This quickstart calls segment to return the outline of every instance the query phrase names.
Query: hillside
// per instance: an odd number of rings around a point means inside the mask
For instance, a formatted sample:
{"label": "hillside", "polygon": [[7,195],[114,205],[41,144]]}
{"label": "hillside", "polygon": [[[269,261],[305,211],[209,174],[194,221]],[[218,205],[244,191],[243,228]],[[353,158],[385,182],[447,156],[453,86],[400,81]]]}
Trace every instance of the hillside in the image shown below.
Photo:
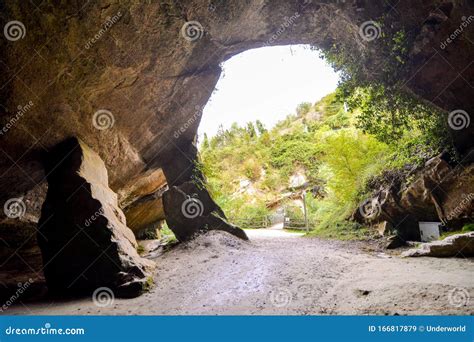
{"label": "hillside", "polygon": [[[389,172],[405,177],[407,169],[415,169],[440,150],[441,145],[433,138],[433,131],[423,132],[417,128],[425,118],[416,119],[404,126],[400,125],[396,130],[390,125],[367,118],[368,109],[364,105],[364,94],[357,94],[348,100],[352,108],[342,101],[342,90],[338,90],[315,103],[302,103],[288,116],[271,129],[266,129],[260,121],[250,122],[243,128],[235,124],[229,129],[219,131],[217,135],[211,138],[204,136],[201,147],[202,168],[209,184],[213,196],[234,223],[249,227],[259,225],[267,216],[283,212],[296,220],[303,220],[302,192],[306,191],[306,203],[310,226],[315,235],[343,238],[358,238],[367,235],[368,231],[360,224],[349,220],[359,204],[376,188],[367,184],[375,184]],[[378,136],[370,134],[371,125],[377,125]]]}

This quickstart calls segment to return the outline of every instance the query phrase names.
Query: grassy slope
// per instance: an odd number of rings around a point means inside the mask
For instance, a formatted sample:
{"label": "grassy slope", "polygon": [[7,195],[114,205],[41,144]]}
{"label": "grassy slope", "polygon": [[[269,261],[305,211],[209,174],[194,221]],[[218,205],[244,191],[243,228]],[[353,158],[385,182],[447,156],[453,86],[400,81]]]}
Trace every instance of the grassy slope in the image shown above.
{"label": "grassy slope", "polygon": [[[388,154],[388,147],[356,129],[353,123],[353,114],[345,112],[343,104],[337,100],[334,93],[327,96],[313,105],[308,103],[302,104],[296,109],[296,114],[290,115],[269,131],[263,129],[259,123],[252,123],[243,128],[235,125],[229,130],[221,130],[217,136],[203,141],[201,148],[201,156],[204,172],[207,176],[211,191],[219,204],[233,220],[259,220],[263,216],[271,212],[265,205],[289,191],[289,177],[297,172],[304,173],[309,184],[308,189],[318,189],[308,196],[308,213],[314,224],[312,228],[315,235],[345,239],[366,236],[367,230],[345,220],[356,207],[365,180],[382,169],[383,161]],[[296,210],[292,210],[295,216],[302,215]]]}

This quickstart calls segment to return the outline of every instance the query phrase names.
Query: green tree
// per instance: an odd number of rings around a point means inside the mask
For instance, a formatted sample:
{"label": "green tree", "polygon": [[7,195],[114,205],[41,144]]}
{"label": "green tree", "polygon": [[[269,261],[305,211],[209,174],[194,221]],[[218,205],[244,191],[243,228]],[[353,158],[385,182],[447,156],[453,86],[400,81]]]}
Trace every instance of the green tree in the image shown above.
{"label": "green tree", "polygon": [[306,114],[310,111],[312,106],[311,103],[307,102],[303,102],[298,105],[296,109],[297,116],[301,116],[300,117]]}
{"label": "green tree", "polygon": [[266,131],[267,133],[267,131],[264,125],[260,120],[256,120],[256,127],[258,132],[260,136],[264,134]]}
{"label": "green tree", "polygon": [[205,150],[209,149],[210,146],[208,137],[206,133],[204,133],[203,141],[202,145],[202,149]]}
{"label": "green tree", "polygon": [[336,198],[344,203],[357,201],[356,197],[358,192],[364,185],[368,177],[382,170],[389,155],[388,146],[378,141],[373,137],[364,134],[353,129],[344,129],[336,132],[325,140],[325,153],[322,159],[325,165],[323,171],[327,184],[328,189],[333,192]]}
{"label": "green tree", "polygon": [[256,132],[254,124],[252,122],[248,122],[246,127],[247,133],[248,134],[250,138],[252,138],[256,137]]}

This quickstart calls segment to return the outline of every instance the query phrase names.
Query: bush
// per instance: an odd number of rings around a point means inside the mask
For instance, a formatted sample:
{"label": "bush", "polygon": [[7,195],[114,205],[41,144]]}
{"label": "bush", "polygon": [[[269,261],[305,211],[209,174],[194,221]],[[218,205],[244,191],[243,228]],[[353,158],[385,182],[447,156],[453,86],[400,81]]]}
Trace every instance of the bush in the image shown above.
{"label": "bush", "polygon": [[299,167],[303,167],[307,172],[308,178],[313,179],[316,177],[318,161],[318,157],[320,154],[320,147],[313,140],[309,134],[302,133],[298,132],[298,133],[289,134],[276,138],[270,148],[270,162],[272,167],[278,170],[281,176],[288,181],[288,177]]}
{"label": "bush", "polygon": [[302,102],[304,103],[299,104],[296,109],[297,116],[301,117],[308,113],[311,109],[312,106],[311,103],[307,102]]}
{"label": "bush", "polygon": [[465,225],[464,225],[462,229],[462,232],[469,232],[474,231],[474,223],[470,223]]}
{"label": "bush", "polygon": [[246,177],[251,181],[255,181],[259,179],[261,175],[261,164],[257,162],[253,159],[248,159],[244,162],[243,167],[243,172]]}

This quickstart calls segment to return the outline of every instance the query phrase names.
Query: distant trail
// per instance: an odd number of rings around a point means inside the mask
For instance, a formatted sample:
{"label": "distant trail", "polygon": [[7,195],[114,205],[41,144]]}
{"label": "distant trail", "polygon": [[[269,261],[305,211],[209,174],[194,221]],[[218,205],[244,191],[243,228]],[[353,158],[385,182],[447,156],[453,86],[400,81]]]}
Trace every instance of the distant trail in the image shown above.
{"label": "distant trail", "polygon": [[284,225],[282,221],[281,223],[277,223],[268,228],[268,229],[275,230],[283,230]]}
{"label": "distant trail", "polygon": [[10,308],[6,314],[161,314],[368,314],[474,314],[473,260],[424,258],[404,259],[375,253],[369,254],[361,250],[358,243],[348,243],[300,237],[297,233],[266,229],[262,230],[247,230],[252,242],[244,242],[223,232],[212,232],[189,243],[181,245],[158,258],[158,267],[155,279],[156,287],[149,293],[134,299],[115,299],[114,303],[106,307],[98,307],[88,298],[66,302],[27,303]]}

